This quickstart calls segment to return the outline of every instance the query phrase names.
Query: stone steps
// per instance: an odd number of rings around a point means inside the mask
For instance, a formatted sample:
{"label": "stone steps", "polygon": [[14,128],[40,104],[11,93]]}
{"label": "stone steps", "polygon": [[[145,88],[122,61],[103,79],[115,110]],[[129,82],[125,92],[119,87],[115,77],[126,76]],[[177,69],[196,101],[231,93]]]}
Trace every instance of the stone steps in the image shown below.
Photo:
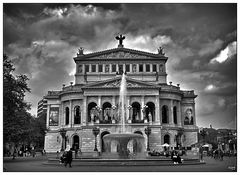
{"label": "stone steps", "polygon": [[[190,165],[203,164],[203,162],[201,162],[197,159],[185,159],[183,163],[181,164],[173,164],[172,160],[168,158],[159,159],[153,158],[155,159],[146,158],[148,159],[105,159],[97,158],[99,159],[90,158],[87,159],[73,159],[72,165],[75,166],[173,166],[186,165]],[[53,159],[49,158],[47,162],[44,162],[45,165],[53,165],[58,166],[62,166],[64,165],[60,164],[58,159]]]}

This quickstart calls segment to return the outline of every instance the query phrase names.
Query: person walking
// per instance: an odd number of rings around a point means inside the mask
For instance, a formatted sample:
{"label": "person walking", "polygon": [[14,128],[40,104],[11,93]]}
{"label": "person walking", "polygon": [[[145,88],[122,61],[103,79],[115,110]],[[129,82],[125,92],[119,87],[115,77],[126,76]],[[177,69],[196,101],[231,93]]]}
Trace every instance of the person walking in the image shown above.
{"label": "person walking", "polygon": [[199,149],[199,154],[200,162],[203,162],[203,147],[201,145]]}
{"label": "person walking", "polygon": [[70,168],[71,166],[72,168],[71,162],[72,164],[72,149],[70,149],[67,153],[67,158],[65,166],[66,167],[68,163]]}
{"label": "person walking", "polygon": [[72,164],[72,149],[67,148],[66,151],[66,160],[64,161],[64,165],[66,168],[68,163],[70,168],[71,166],[72,168],[71,162]]}

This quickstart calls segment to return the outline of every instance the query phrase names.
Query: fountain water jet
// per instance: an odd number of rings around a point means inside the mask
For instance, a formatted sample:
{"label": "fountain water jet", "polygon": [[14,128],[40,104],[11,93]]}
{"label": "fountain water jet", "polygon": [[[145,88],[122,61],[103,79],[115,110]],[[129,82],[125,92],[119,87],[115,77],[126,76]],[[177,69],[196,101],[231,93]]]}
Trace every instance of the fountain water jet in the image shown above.
{"label": "fountain water jet", "polygon": [[125,109],[126,103],[127,87],[126,76],[123,72],[120,86],[119,103],[120,110],[119,108],[120,119],[121,127],[120,133],[125,133],[125,127],[126,111]]}
{"label": "fountain water jet", "polygon": [[141,158],[145,157],[144,151],[145,151],[144,137],[140,134],[128,133],[126,131],[125,124],[126,118],[129,116],[126,116],[126,105],[127,87],[126,76],[123,72],[120,86],[119,101],[119,106],[118,113],[120,117],[120,125],[121,123],[120,133],[109,134],[104,136],[103,137],[104,146],[106,151],[107,152],[103,154],[103,157],[108,158],[116,158],[125,159],[130,158],[129,154],[130,154],[129,146],[131,142],[133,148],[132,155],[134,155],[134,158]]}

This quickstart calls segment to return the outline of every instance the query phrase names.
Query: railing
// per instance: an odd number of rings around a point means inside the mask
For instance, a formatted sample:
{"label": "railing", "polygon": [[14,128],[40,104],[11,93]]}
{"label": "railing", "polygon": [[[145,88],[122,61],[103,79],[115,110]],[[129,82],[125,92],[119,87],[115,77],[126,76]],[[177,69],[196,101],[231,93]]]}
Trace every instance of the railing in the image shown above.
{"label": "railing", "polygon": [[180,90],[180,87],[175,86],[171,85],[161,85],[161,89],[164,90]]}
{"label": "railing", "polygon": [[194,96],[195,94],[194,95],[194,90],[190,90],[192,91],[182,91],[185,97],[186,96]]}
{"label": "railing", "polygon": [[81,85],[72,85],[64,87],[63,86],[62,91],[75,91],[80,89],[81,87]]}
{"label": "railing", "polygon": [[51,96],[58,95],[60,95],[58,94],[62,91],[48,91],[48,94],[47,95]]}

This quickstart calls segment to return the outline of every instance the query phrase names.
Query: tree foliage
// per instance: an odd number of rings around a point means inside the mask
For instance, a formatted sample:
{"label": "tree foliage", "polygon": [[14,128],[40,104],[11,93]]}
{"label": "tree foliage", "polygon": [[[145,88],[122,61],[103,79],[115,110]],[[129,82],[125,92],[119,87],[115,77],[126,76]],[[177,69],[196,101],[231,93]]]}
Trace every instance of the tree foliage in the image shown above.
{"label": "tree foliage", "polygon": [[14,75],[14,71],[15,69],[12,62],[8,57],[8,56],[4,54],[3,57],[3,139],[4,143],[11,142],[17,143],[25,141],[26,137],[31,130],[30,123],[32,117],[30,113],[27,112],[28,109],[30,109],[30,105],[26,102],[24,100],[25,94],[26,92],[30,92],[30,89],[27,84],[28,77],[25,75]]}

